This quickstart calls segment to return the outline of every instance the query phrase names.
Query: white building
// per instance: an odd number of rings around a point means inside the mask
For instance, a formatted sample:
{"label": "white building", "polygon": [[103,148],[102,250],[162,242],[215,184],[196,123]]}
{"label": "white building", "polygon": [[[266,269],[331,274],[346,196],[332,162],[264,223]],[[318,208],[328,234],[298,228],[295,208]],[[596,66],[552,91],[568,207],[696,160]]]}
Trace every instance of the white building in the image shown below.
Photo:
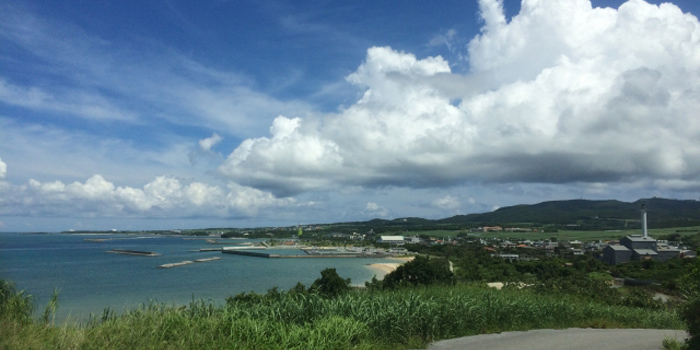
{"label": "white building", "polygon": [[397,245],[401,245],[405,244],[404,236],[380,236],[380,238],[377,243],[387,243]]}

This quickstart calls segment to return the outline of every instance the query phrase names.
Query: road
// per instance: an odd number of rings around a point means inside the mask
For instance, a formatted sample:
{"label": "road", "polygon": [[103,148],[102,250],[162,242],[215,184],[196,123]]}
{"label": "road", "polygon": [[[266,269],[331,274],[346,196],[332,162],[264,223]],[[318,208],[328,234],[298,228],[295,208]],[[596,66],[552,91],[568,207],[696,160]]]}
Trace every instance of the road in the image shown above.
{"label": "road", "polygon": [[572,328],[560,330],[535,330],[523,332],[507,332],[495,334],[486,334],[452,339],[435,342],[429,346],[429,350],[487,349],[492,350],[539,350],[543,349],[574,350],[602,349],[609,350],[657,350],[662,349],[662,341],[667,338],[683,341],[687,335],[686,331],[668,330],[628,329],[590,329]]}

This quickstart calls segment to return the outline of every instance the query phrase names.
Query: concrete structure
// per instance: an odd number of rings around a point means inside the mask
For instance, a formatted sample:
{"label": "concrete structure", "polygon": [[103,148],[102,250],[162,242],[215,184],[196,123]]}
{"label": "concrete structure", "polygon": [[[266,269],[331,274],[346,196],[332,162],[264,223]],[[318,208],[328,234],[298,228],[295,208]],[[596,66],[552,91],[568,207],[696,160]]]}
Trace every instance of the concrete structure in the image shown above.
{"label": "concrete structure", "polygon": [[621,245],[609,245],[603,249],[603,261],[611,265],[615,265],[631,261],[632,257],[632,251],[626,247]]}
{"label": "concrete structure", "polygon": [[647,218],[646,207],[642,205],[641,213],[642,229],[642,236],[630,236],[622,238],[619,245],[610,245],[603,249],[603,260],[611,265],[615,265],[631,261],[641,261],[651,259],[663,262],[672,258],[680,256],[680,250],[675,248],[669,247],[665,245],[660,248],[656,240],[648,236],[647,227]]}
{"label": "concrete structure", "polygon": [[681,250],[677,248],[665,245],[663,246],[659,246],[657,249],[658,256],[657,260],[663,262],[675,257],[681,256],[682,251]]}
{"label": "concrete structure", "polygon": [[632,250],[642,249],[657,251],[657,241],[649,237],[629,236],[621,239],[620,244]]}

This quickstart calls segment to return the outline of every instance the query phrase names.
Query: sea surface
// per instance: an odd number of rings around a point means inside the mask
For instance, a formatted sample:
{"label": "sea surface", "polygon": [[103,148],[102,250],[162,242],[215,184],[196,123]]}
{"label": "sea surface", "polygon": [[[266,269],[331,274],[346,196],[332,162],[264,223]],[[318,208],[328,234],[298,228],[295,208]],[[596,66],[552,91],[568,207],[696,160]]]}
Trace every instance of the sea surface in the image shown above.
{"label": "sea surface", "polygon": [[[127,308],[131,309],[153,301],[170,305],[186,305],[194,299],[203,299],[221,306],[227,297],[243,292],[263,293],[275,286],[286,291],[300,282],[308,286],[320,276],[320,270],[334,267],[342,278],[350,278],[353,285],[362,285],[378,273],[366,265],[391,261],[387,259],[347,258],[271,259],[214,252],[200,252],[195,250],[222,246],[209,244],[203,239],[149,235],[57,234],[0,233],[0,278],[14,282],[17,288],[33,295],[37,308],[36,315],[40,314],[56,288],[59,293],[59,306],[56,317],[56,322],[88,320],[91,314],[100,316],[106,307],[118,312]],[[210,257],[221,257],[220,260],[192,264],[161,270],[158,265]],[[155,252],[162,255],[153,257],[106,253],[112,249],[124,249]],[[102,242],[89,242],[84,239],[107,238]],[[240,243],[249,241],[235,240]]]}

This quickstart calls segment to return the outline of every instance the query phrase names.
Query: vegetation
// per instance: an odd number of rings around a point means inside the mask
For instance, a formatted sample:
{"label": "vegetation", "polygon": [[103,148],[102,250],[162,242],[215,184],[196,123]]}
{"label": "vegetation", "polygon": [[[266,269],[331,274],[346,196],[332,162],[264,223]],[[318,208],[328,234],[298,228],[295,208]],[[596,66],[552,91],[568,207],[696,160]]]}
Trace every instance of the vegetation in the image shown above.
{"label": "vegetation", "polygon": [[[311,291],[293,291],[281,292],[275,289],[257,298],[230,298],[224,306],[219,307],[200,301],[193,301],[189,306],[181,308],[152,304],[118,315],[108,310],[85,325],[54,326],[17,317],[27,312],[3,305],[0,321],[0,349],[217,349],[392,349],[421,347],[434,340],[484,333],[541,328],[590,327],[676,328],[683,327],[675,312],[664,310],[654,311],[644,308],[609,305],[572,296],[560,295],[556,297],[531,291],[514,289],[498,290],[466,284],[451,286],[401,288],[392,290],[350,291],[331,298]],[[20,294],[14,291],[8,300]]]}
{"label": "vegetation", "polygon": [[[0,349],[199,349],[393,349],[422,347],[435,340],[484,333],[545,328],[588,327],[687,328],[691,338],[684,344],[665,341],[666,348],[700,349],[700,260],[674,259],[663,263],[648,261],[609,266],[591,256],[562,258],[562,251],[546,252],[542,249],[499,248],[498,253],[517,254],[528,259],[511,261],[491,254],[496,251],[477,242],[488,237],[555,241],[612,239],[639,232],[639,207],[643,201],[654,214],[649,217],[651,235],[697,249],[700,244],[700,202],[652,198],[632,203],[612,201],[564,201],[503,208],[491,213],[461,216],[440,220],[407,218],[310,226],[299,239],[325,245],[369,245],[377,234],[407,233],[413,235],[454,238],[459,245],[408,245],[408,249],[419,254],[414,260],[401,266],[381,281],[374,279],[362,289],[350,287],[350,280],[340,277],[334,269],[323,270],[320,277],[308,288],[301,283],[286,292],[273,287],[265,294],[243,293],[227,298],[223,307],[196,300],[186,307],[173,307],[151,303],[118,315],[109,309],[86,324],[53,325],[53,316],[59,304],[56,292],[39,320],[31,319],[34,307],[31,296],[0,279]],[[200,230],[182,230],[175,234],[257,238],[288,238],[297,234],[296,228],[268,228],[246,229],[209,228]],[[653,287],[609,288],[613,276],[653,281]],[[530,232],[472,232],[471,228],[494,225],[534,229]],[[652,288],[683,298],[683,302],[663,303],[652,298]],[[484,282],[504,282],[503,290],[486,288]],[[345,237],[357,231],[368,238],[359,242]],[[173,234],[173,230],[155,233]]]}
{"label": "vegetation", "polygon": [[455,283],[455,278],[450,268],[450,263],[447,259],[441,258],[431,258],[419,256],[413,260],[398,267],[397,270],[389,274],[381,281],[374,279],[370,282],[366,283],[367,287],[373,289],[394,289],[402,287],[438,285],[451,285]]}
{"label": "vegetation", "polygon": [[351,288],[351,279],[344,279],[338,275],[335,268],[328,268],[321,271],[321,278],[317,279],[311,286],[310,290],[326,297],[335,297],[348,292]]}

